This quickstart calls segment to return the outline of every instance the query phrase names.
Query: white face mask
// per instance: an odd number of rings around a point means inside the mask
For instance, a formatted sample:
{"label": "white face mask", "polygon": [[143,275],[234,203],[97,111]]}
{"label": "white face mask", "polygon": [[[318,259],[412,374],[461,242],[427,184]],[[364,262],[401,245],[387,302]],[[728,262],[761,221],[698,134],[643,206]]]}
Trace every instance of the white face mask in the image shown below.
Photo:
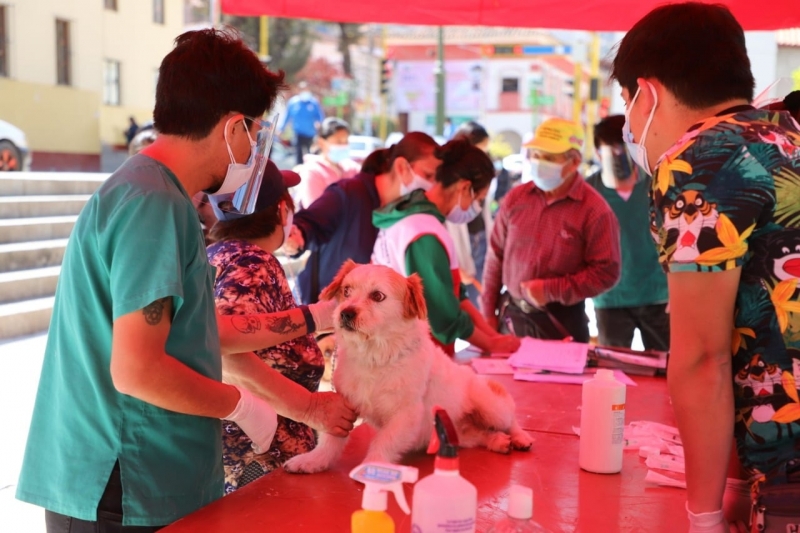
{"label": "white face mask", "polygon": [[[543,191],[552,191],[559,187],[564,181],[562,175],[565,164],[560,164],[538,159],[524,161],[523,172],[523,182],[533,181],[537,188]],[[527,173],[529,177],[526,179],[525,174]]]}
{"label": "white face mask", "polygon": [[657,94],[654,87],[648,82],[647,82],[655,101],[652,109],[644,127],[640,140],[638,144],[634,142],[633,135],[630,129],[630,114],[641,89],[639,88],[627,107],[625,114],[625,122],[623,128],[622,135],[629,153],[634,162],[638,165],[650,176],[652,176],[652,171],[650,167],[645,146],[645,142],[649,128],[652,122],[656,108],[658,103]]}
{"label": "white face mask", "polygon": [[480,213],[482,209],[479,201],[474,198],[474,193],[470,187],[470,193],[473,200],[467,209],[463,209],[460,204],[460,196],[458,201],[446,216],[446,220],[455,224],[466,224],[474,220]]}
{"label": "white face mask", "polygon": [[433,186],[433,182],[427,180],[418,174],[414,172],[413,167],[409,166],[410,172],[412,177],[411,182],[407,185],[401,182],[400,189],[400,195],[404,196],[418,189],[421,189],[428,192]]}
{"label": "white face mask", "polygon": [[282,246],[286,241],[290,233],[293,223],[293,211],[286,206],[287,212],[286,221],[283,227],[283,233],[284,239],[283,237]]}
{"label": "white face mask", "polygon": [[[212,194],[216,195],[220,195],[234,192],[247,182],[252,175],[253,157],[253,153],[256,146],[256,142],[251,136],[249,131],[244,123],[250,144],[250,154],[246,163],[236,163],[235,159],[228,140],[228,125],[233,117],[226,122],[224,133],[227,148],[231,162],[228,166],[227,172],[223,182],[219,189]],[[244,122],[243,118],[240,119]]]}

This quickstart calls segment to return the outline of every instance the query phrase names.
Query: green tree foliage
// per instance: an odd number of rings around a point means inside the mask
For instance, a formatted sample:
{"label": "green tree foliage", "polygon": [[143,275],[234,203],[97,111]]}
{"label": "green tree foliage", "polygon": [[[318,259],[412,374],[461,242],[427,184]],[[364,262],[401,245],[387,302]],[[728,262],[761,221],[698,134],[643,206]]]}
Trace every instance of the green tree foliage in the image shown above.
{"label": "green tree foliage", "polygon": [[[293,83],[295,75],[305,66],[309,59],[314,38],[311,25],[308,20],[271,17],[268,19],[269,29],[269,44],[270,70],[283,70],[286,74],[288,83]],[[258,17],[223,16],[223,23],[235,28],[242,34],[245,41],[257,53],[259,49],[259,41],[260,22]]]}

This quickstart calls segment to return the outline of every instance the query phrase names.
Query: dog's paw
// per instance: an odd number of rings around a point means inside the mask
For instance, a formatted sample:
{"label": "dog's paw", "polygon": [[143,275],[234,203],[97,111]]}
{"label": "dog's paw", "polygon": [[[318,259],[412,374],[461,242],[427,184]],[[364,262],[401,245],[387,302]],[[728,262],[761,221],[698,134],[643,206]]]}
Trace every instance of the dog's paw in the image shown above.
{"label": "dog's paw", "polygon": [[321,472],[328,469],[329,465],[310,453],[306,453],[294,457],[288,460],[283,466],[284,470],[291,473],[300,474],[309,474]]}
{"label": "dog's paw", "polygon": [[499,453],[503,453],[506,454],[511,452],[511,436],[505,433],[499,432],[495,432],[488,437],[486,446],[488,450]]}
{"label": "dog's paw", "polygon": [[511,446],[514,450],[525,451],[529,451],[533,444],[533,438],[526,432],[522,430],[512,432],[511,437]]}

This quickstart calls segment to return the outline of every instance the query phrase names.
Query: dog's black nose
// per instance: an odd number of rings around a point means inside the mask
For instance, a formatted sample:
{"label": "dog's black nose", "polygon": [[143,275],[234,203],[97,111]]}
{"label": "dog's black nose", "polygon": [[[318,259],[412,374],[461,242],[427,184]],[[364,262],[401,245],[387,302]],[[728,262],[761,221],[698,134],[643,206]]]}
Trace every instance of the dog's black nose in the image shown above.
{"label": "dog's black nose", "polygon": [[340,314],[342,321],[350,323],[354,321],[357,315],[356,309],[349,307],[342,310]]}

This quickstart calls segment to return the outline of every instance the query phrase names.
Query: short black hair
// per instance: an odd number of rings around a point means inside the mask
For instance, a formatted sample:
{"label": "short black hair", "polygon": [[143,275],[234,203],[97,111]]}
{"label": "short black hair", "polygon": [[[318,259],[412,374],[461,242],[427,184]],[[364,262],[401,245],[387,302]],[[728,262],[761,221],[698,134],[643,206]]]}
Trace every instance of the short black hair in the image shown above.
{"label": "short black hair", "polygon": [[449,187],[461,179],[471,182],[473,191],[478,192],[489,186],[495,174],[494,166],[488,155],[465,139],[453,139],[436,150],[436,156],[443,161],[437,169],[435,179],[445,187]]}
{"label": "short black hair", "polygon": [[160,134],[173,135],[198,140],[206,138],[222,117],[231,112],[241,113],[251,117],[260,117],[273,106],[279,91],[283,89],[283,72],[274,73],[266,69],[255,54],[246,46],[235,30],[227,29],[208,29],[186,32],[176,38],[174,48],[163,60],[159,69],[154,114],[154,125]]}
{"label": "short black hair", "polygon": [[625,121],[625,115],[612,115],[603,119],[594,126],[593,135],[595,148],[599,150],[601,144],[608,145],[615,145],[624,143],[622,131]]}
{"label": "short black hair", "polygon": [[323,139],[327,139],[339,131],[345,131],[350,132],[350,125],[345,121],[336,117],[329,117],[324,119],[318,128],[318,135]]}
{"label": "short black hair", "polygon": [[746,48],[744,31],[727,7],[697,2],[663,5],[654,9],[635,24],[622,40],[613,63],[611,77],[616,79],[632,98],[637,93],[637,78],[656,78],[683,104],[692,109],[705,109],[733,99],[752,101],[755,82],[751,70]]}
{"label": "short black hair", "polygon": [[452,139],[458,139],[462,138],[467,140],[474,145],[478,144],[489,138],[489,135],[486,129],[480,124],[474,121],[468,121],[461,124],[454,135]]}

